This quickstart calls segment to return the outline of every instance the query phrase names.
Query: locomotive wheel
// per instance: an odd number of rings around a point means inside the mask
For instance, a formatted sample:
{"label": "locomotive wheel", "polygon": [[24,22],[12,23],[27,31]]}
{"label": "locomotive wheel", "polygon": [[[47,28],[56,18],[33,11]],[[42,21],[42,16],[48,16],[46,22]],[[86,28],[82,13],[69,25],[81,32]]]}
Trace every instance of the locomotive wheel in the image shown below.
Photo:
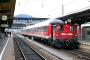
{"label": "locomotive wheel", "polygon": [[48,40],[49,44],[53,46],[53,43],[52,39],[50,39]]}

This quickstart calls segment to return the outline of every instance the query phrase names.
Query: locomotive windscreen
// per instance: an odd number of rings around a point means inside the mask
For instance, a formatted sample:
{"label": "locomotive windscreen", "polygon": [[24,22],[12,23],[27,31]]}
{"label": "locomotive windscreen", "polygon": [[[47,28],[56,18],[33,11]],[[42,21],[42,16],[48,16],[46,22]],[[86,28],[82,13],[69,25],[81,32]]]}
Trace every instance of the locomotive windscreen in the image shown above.
{"label": "locomotive windscreen", "polygon": [[71,31],[75,31],[76,30],[76,26],[71,26],[70,29]]}

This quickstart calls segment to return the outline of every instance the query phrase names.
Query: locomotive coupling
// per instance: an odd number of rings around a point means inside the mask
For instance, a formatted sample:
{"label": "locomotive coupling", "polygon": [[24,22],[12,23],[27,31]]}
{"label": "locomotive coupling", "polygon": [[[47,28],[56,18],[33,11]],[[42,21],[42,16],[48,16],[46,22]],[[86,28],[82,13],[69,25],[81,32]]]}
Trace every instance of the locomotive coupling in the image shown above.
{"label": "locomotive coupling", "polygon": [[71,40],[65,40],[69,43],[71,43]]}
{"label": "locomotive coupling", "polygon": [[66,46],[69,46],[72,41],[70,40],[66,40]]}

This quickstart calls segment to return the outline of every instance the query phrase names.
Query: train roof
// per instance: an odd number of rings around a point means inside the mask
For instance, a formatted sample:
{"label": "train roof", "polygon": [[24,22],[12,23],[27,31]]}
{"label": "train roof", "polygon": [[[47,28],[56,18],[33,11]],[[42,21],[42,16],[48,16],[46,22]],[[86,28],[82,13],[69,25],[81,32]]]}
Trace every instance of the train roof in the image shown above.
{"label": "train roof", "polygon": [[61,20],[57,19],[49,19],[47,20],[36,24],[26,27],[25,29],[37,27],[46,26],[50,24],[61,24],[65,23]]}

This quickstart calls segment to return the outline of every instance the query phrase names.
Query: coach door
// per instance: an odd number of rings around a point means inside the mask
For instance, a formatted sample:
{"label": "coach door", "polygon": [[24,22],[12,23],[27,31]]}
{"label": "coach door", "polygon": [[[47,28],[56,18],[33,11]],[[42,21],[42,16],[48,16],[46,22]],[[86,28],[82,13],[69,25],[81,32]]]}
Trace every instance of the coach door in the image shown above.
{"label": "coach door", "polygon": [[51,25],[51,39],[53,40],[55,32],[54,29],[55,31],[54,27],[55,29],[55,25]]}
{"label": "coach door", "polygon": [[55,25],[53,25],[53,38],[55,38]]}

